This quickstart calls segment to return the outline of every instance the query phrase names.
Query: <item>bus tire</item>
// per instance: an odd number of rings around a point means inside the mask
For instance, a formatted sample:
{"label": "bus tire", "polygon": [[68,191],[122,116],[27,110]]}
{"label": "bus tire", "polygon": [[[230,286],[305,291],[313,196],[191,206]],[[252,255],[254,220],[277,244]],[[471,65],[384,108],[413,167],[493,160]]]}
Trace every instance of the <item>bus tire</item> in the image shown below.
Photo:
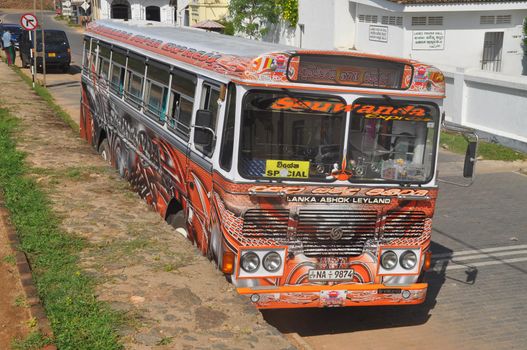
{"label": "bus tire", "polygon": [[125,178],[127,172],[126,169],[125,156],[124,156],[122,147],[120,142],[118,142],[115,148],[116,150],[115,164],[120,176],[123,178]]}
{"label": "bus tire", "polygon": [[186,220],[183,209],[174,214],[170,214],[167,218],[167,223],[171,225],[176,231],[177,232],[182,235],[186,238],[188,238],[188,229],[186,224]]}
{"label": "bus tire", "polygon": [[99,153],[101,156],[107,163],[111,164],[111,156],[110,147],[107,139],[104,139],[101,143],[99,147]]}

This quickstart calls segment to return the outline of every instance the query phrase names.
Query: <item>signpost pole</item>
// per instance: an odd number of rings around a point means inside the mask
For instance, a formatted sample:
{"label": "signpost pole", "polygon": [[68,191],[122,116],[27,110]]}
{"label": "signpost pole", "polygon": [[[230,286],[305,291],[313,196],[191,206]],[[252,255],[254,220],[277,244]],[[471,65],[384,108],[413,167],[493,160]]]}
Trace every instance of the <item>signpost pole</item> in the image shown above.
{"label": "signpost pole", "polygon": [[46,80],[46,58],[45,39],[45,34],[44,25],[43,18],[44,20],[43,7],[43,2],[44,1],[40,0],[41,14],[41,20],[40,18],[42,37],[42,43],[43,63],[43,83],[44,87],[47,87]]}
{"label": "signpost pole", "polygon": [[32,77],[32,87],[35,88],[36,62],[36,34],[35,30],[38,26],[38,20],[34,14],[27,13],[21,16],[20,23],[21,25],[28,33],[30,45],[30,66]]}
{"label": "signpost pole", "polygon": [[32,46],[30,49],[30,60],[31,64],[30,68],[32,76],[32,84],[33,90],[35,87],[35,59],[36,61],[34,54],[34,46],[35,44],[32,39],[32,30],[28,31],[29,36],[29,40],[32,45]]}

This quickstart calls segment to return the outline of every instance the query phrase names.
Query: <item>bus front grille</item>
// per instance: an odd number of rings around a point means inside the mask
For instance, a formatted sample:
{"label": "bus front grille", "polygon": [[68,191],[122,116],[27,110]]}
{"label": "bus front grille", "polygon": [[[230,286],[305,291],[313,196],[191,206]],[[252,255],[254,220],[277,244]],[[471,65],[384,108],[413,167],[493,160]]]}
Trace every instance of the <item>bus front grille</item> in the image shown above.
{"label": "bus front grille", "polygon": [[386,215],[383,238],[387,238],[418,237],[424,232],[426,215],[424,212],[418,211],[413,212],[411,211],[388,211]]}
{"label": "bus front grille", "polygon": [[289,220],[289,210],[283,209],[251,209],[245,213],[244,217],[243,236],[249,238],[269,238],[279,240],[286,240]]}
{"label": "bus front grille", "polygon": [[377,216],[377,211],[345,210],[311,209],[300,209],[298,216],[298,224],[296,232],[296,238],[302,242],[303,249],[305,256],[357,256],[362,254],[364,244],[368,240],[374,238],[376,230]]}

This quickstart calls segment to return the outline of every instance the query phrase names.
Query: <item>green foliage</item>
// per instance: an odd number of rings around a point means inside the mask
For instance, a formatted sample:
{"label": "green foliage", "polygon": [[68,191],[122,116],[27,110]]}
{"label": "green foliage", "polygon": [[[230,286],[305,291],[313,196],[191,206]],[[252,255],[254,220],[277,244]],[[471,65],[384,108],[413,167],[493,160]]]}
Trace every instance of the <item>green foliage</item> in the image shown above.
{"label": "green foliage", "polygon": [[217,22],[221,24],[226,28],[224,28],[222,33],[226,35],[230,35],[231,36],[235,34],[235,31],[233,22],[224,18],[220,20]]}
{"label": "green foliage", "polygon": [[[523,160],[527,159],[527,155],[523,153],[514,150],[498,144],[480,141],[478,145],[478,156],[488,160],[497,160],[508,161]],[[442,132],[441,135],[440,143],[442,147],[452,152],[460,154],[465,154],[467,146],[466,140],[461,135],[446,132]]]}
{"label": "green foliage", "polygon": [[[18,120],[10,115],[6,109],[0,109],[0,186],[12,221],[21,240],[21,249],[28,255],[33,271],[33,276],[38,291],[53,329],[56,345],[61,349],[121,349],[114,327],[119,326],[120,318],[104,304],[98,301],[94,292],[94,284],[92,279],[79,271],[78,255],[87,244],[84,240],[64,232],[59,227],[59,221],[52,211],[49,201],[34,179],[28,176],[29,170],[24,161],[24,154],[16,149],[12,133],[19,125]],[[12,346],[19,349],[31,349],[37,347],[42,337],[36,334]]]}
{"label": "green foliage", "polygon": [[32,332],[24,339],[17,339],[12,342],[11,347],[14,350],[38,350],[52,343],[52,340],[48,338],[43,336],[40,332]]}
{"label": "green foliage", "polygon": [[278,22],[279,17],[276,4],[276,0],[231,0],[229,4],[229,11],[235,32],[242,32],[254,39],[260,39],[268,32],[270,24],[273,24]]}
{"label": "green foliage", "polygon": [[280,10],[281,17],[289,23],[291,27],[295,28],[298,22],[298,0],[277,0],[277,5],[279,6]]}
{"label": "green foliage", "polygon": [[[34,90],[43,100],[47,102],[50,107],[55,114],[57,116],[65,122],[76,134],[80,130],[77,124],[66,111],[63,110],[62,107],[55,103],[55,100],[47,88],[44,87],[37,83],[36,82]],[[32,86],[32,79],[26,75],[21,71],[19,67],[12,66],[12,68],[28,85]]]}

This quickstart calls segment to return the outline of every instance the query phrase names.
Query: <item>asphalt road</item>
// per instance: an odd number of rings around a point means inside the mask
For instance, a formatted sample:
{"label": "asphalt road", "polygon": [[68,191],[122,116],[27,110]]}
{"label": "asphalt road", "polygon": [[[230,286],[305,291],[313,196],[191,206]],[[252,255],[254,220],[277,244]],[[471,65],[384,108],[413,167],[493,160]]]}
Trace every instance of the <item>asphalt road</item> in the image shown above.
{"label": "asphalt road", "polygon": [[[42,15],[38,10],[37,15],[40,24],[46,29],[56,29],[65,31],[72,50],[72,62],[69,72],[64,74],[60,69],[47,68],[46,83],[49,90],[59,105],[60,105],[78,122],[80,113],[79,110],[81,70],[82,61],[83,37],[81,28],[74,28],[67,26],[64,22],[60,22],[53,19],[54,13],[46,10]],[[5,23],[19,23],[21,15],[28,12],[24,10],[10,10],[0,9],[0,18]],[[42,72],[37,72],[36,79],[43,83],[43,77]],[[29,77],[31,74],[29,69],[22,69]],[[17,65],[21,66],[19,58],[17,56]]]}
{"label": "asphalt road", "polygon": [[[56,15],[50,11],[45,11],[42,13],[37,10],[37,18],[40,24],[45,30],[48,29],[63,30],[65,31],[72,50],[72,64],[80,67],[82,63],[82,33],[67,25],[62,22],[56,21],[52,18]],[[29,11],[21,10],[0,10],[0,16],[3,16],[3,23],[20,23],[20,17]]]}

